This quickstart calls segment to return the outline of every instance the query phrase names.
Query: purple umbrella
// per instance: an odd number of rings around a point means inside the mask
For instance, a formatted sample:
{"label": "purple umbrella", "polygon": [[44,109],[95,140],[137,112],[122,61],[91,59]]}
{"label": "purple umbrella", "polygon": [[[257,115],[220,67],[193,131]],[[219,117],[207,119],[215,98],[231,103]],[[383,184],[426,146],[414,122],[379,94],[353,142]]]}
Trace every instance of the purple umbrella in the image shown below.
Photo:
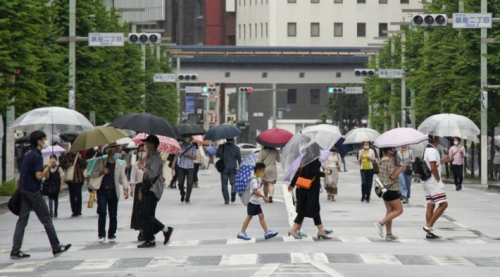
{"label": "purple umbrella", "polygon": [[42,155],[43,157],[47,157],[53,155],[60,155],[66,152],[66,150],[60,146],[50,146],[42,150]]}
{"label": "purple umbrella", "polygon": [[[297,170],[301,167],[302,163],[302,157],[305,155],[302,155],[294,161],[289,167],[286,173],[285,174],[284,181],[290,181],[293,176]],[[318,157],[319,161],[323,164],[332,154],[332,152],[324,150],[320,150],[320,157]]]}
{"label": "purple umbrella", "polygon": [[412,128],[396,128],[386,132],[381,135],[374,141],[373,146],[380,148],[398,147],[402,146],[407,145],[417,144],[428,139],[428,136],[424,134],[419,131]]}
{"label": "purple umbrella", "polygon": [[215,156],[217,151],[216,149],[210,146],[206,147],[206,149],[211,155]]}

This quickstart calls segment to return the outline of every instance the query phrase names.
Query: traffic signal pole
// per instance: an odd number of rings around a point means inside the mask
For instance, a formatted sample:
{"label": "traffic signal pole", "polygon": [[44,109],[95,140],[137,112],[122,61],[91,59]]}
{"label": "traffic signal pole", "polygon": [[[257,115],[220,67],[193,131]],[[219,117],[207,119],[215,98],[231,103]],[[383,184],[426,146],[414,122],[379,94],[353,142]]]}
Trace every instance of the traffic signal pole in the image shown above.
{"label": "traffic signal pole", "polygon": [[[487,185],[488,181],[488,170],[487,147],[487,108],[481,103],[481,185]],[[487,88],[487,59],[485,55],[487,54],[487,43],[482,41],[487,38],[487,28],[481,28],[481,44],[480,48],[481,76],[481,89],[485,88]],[[487,13],[487,0],[481,0],[481,13]],[[487,98],[487,90],[485,89],[486,95]]]}
{"label": "traffic signal pole", "polygon": [[273,83],[272,86],[272,114],[273,118],[272,125],[273,128],[276,128],[277,113],[277,109],[276,88],[276,83]]}
{"label": "traffic signal pole", "polygon": [[75,43],[76,31],[76,0],[69,0],[69,91],[73,90],[74,92],[72,97],[70,92],[68,92],[68,107],[71,109],[76,109],[76,75],[76,47]]}

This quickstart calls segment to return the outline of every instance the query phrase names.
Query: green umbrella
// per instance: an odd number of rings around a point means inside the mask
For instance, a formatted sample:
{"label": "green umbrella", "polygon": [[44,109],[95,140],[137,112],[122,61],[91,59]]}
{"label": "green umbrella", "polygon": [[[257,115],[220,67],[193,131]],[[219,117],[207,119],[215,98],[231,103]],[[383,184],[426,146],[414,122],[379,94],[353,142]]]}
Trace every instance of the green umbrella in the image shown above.
{"label": "green umbrella", "polygon": [[75,152],[92,148],[96,146],[105,145],[120,139],[126,137],[126,134],[120,130],[110,127],[106,127],[100,126],[92,130],[79,134],[74,141],[71,147],[71,152]]}

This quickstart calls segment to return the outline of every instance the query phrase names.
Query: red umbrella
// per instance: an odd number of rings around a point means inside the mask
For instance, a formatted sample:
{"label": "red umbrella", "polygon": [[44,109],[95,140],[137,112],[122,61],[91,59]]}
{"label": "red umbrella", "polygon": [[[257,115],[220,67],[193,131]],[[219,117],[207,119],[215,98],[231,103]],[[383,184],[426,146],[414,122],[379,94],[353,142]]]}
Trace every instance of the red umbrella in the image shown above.
{"label": "red umbrella", "polygon": [[275,129],[270,129],[263,132],[256,138],[256,141],[260,144],[264,146],[271,147],[284,147],[293,136],[294,135],[290,132],[286,130],[278,128],[273,128]]}
{"label": "red umbrella", "polygon": [[[160,144],[158,147],[158,152],[162,152],[171,154],[183,152],[177,140],[164,136],[156,136],[159,138]],[[131,140],[138,146],[142,144],[143,144],[142,139],[146,139],[148,135],[144,133],[139,133],[139,134]]]}

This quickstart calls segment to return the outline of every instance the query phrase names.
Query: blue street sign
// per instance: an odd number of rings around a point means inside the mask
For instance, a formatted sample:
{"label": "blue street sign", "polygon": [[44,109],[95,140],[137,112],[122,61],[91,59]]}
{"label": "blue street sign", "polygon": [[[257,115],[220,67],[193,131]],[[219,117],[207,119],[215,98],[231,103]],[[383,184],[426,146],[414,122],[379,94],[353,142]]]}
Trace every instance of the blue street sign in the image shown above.
{"label": "blue street sign", "polygon": [[492,28],[492,13],[453,13],[453,28]]}
{"label": "blue street sign", "polygon": [[287,105],[286,107],[286,111],[289,111],[287,112],[291,111],[291,105]]}
{"label": "blue street sign", "polygon": [[88,40],[89,46],[124,46],[124,33],[89,33],[88,38],[89,36]]}
{"label": "blue street sign", "polygon": [[185,112],[188,114],[194,114],[195,112],[195,97],[186,97],[186,103]]}

